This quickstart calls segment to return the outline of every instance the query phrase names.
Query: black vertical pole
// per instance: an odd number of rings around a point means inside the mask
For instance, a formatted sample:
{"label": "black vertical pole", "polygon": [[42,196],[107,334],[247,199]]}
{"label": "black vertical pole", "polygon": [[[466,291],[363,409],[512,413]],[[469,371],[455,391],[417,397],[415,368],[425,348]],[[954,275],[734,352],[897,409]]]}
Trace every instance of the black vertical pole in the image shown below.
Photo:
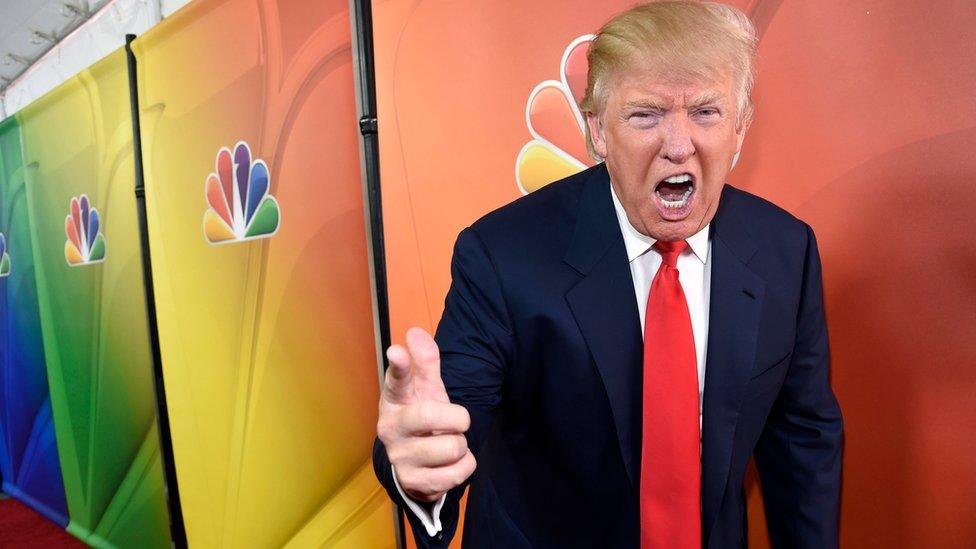
{"label": "black vertical pole", "polygon": [[179,548],[187,548],[187,542],[177,482],[162,368],[154,292],[144,184],[137,79],[137,68],[136,59],[131,48],[131,43],[137,36],[128,33],[125,47],[127,56],[131,111],[133,134],[133,155],[135,170],[135,192],[140,238],[140,244],[148,326],[157,412],[157,421],[166,498],[169,516],[170,532],[173,546]]}
{"label": "black vertical pole", "polygon": [[368,202],[369,221],[373,254],[374,277],[376,281],[377,305],[380,315],[380,338],[383,350],[391,344],[383,228],[379,166],[378,131],[373,54],[372,25],[370,0],[354,0],[356,11],[355,16],[359,27],[354,29],[358,56],[357,63],[359,79],[360,117],[359,121],[364,159],[364,177]]}
{"label": "black vertical pole", "polygon": [[[350,0],[351,18],[351,34],[354,68],[356,75],[357,104],[359,109],[359,125],[361,136],[361,157],[368,222],[367,227],[372,265],[377,336],[380,379],[388,366],[384,350],[391,345],[388,295],[379,165],[378,131],[371,0]],[[397,547],[401,549],[405,547],[404,517],[400,508],[395,506],[394,517]]]}

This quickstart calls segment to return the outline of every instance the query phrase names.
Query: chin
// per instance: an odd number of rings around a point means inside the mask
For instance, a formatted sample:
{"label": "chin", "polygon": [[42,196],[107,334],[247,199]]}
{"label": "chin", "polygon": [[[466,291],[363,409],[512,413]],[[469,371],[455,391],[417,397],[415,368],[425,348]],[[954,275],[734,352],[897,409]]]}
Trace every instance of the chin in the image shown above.
{"label": "chin", "polygon": [[651,225],[652,229],[650,236],[658,240],[667,241],[675,241],[687,239],[695,234],[706,224],[700,222],[703,216],[697,214],[693,211],[689,216],[681,220],[674,221],[657,218]]}

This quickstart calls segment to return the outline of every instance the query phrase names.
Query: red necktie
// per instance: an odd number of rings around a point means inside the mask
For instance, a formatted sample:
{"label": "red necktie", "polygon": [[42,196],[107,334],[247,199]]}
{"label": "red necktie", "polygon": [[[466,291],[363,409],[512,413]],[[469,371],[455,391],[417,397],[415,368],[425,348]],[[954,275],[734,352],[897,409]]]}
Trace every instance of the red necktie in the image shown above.
{"label": "red necktie", "polygon": [[689,311],[676,266],[677,257],[688,247],[687,241],[658,242],[653,247],[662,255],[663,261],[652,282],[646,309],[644,340],[643,412],[640,495],[641,549],[659,548],[680,549],[701,547],[701,526],[700,487],[701,483],[699,397],[696,351]]}

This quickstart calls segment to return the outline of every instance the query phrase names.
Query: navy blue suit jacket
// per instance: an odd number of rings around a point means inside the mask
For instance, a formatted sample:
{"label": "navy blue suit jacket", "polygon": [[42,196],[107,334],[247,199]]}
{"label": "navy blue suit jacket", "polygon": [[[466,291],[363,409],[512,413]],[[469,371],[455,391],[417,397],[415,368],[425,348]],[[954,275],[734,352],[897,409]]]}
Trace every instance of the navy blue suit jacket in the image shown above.
{"label": "navy blue suit jacket", "polygon": [[[452,401],[468,408],[472,421],[467,440],[479,463],[471,478],[463,541],[464,547],[639,547],[639,489],[641,437],[642,335],[627,254],[612,202],[606,168],[599,165],[522,198],[486,216],[459,234],[452,263],[452,283],[435,337],[442,353],[442,376]],[[819,256],[812,229],[777,206],[727,185],[712,224],[710,305],[702,436],[702,546],[712,548],[746,546],[746,502],[742,483],[750,457],[755,454],[772,542],[778,547],[826,549],[837,546],[843,419],[828,380],[829,361]],[[431,539],[413,514],[406,510],[420,547],[444,547],[456,531],[462,486],[450,492],[441,514],[445,530]],[[401,503],[383,446],[377,441],[373,455],[377,475],[395,501]]]}

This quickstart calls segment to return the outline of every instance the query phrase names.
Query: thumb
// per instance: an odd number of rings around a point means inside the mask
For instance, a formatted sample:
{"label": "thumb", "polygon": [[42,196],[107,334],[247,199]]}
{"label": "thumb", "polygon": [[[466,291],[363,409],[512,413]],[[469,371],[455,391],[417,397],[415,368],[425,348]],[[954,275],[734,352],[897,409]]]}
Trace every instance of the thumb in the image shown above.
{"label": "thumb", "polygon": [[414,401],[416,393],[414,380],[414,376],[411,370],[411,362],[410,355],[406,349],[399,345],[391,345],[388,349],[386,355],[389,363],[384,380],[383,398],[392,403],[399,404],[408,404]]}
{"label": "thumb", "polygon": [[427,399],[442,402],[450,402],[440,374],[440,355],[438,347],[432,336],[421,328],[415,327],[408,330],[406,334],[406,344],[414,366],[417,395],[422,399]]}

